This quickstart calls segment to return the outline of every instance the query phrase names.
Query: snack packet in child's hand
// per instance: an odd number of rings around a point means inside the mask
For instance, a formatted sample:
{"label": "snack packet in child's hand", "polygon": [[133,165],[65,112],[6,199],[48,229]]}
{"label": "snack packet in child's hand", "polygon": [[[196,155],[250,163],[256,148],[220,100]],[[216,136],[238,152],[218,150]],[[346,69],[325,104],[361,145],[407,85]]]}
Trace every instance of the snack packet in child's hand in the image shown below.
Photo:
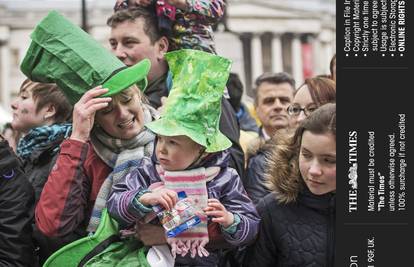
{"label": "snack packet in child's hand", "polygon": [[186,194],[182,191],[183,192],[178,192],[178,196],[179,200],[176,204],[173,209],[169,210],[165,210],[158,205],[153,207],[153,209],[157,215],[166,232],[167,237],[174,237],[186,230],[202,222],[197,214],[199,212],[193,205],[191,200],[187,198]]}

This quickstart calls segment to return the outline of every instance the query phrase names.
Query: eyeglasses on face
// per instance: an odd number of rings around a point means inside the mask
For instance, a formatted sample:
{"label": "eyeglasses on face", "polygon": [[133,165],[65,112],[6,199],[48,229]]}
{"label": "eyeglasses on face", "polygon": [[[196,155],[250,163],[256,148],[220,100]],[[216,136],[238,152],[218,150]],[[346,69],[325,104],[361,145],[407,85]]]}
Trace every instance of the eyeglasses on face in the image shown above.
{"label": "eyeglasses on face", "polygon": [[311,113],[317,109],[317,105],[315,104],[311,104],[303,108],[298,104],[291,104],[287,109],[288,114],[292,116],[299,116],[299,114],[303,111],[305,115],[305,116],[309,116]]}
{"label": "eyeglasses on face", "polygon": [[128,4],[128,0],[123,0],[125,1],[117,2],[115,5],[113,9],[114,9],[114,12],[121,10],[128,9],[129,5]]}

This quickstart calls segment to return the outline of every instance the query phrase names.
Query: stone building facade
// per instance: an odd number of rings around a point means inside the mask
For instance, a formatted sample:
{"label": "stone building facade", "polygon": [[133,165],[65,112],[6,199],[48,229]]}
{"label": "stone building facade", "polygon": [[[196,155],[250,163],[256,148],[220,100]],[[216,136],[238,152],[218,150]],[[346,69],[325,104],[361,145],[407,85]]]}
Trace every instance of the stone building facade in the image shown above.
{"label": "stone building facade", "polygon": [[[244,82],[246,90],[246,96],[252,95],[252,86],[256,77],[265,71],[285,71],[291,73],[296,80],[298,85],[302,83],[304,78],[314,75],[329,73],[329,62],[335,51],[335,1],[329,0],[227,0],[226,15],[222,23],[218,25],[215,37],[218,53],[233,60],[232,71],[237,72]],[[30,34],[36,24],[52,9],[57,10],[75,23],[81,25],[81,0],[22,0],[8,1],[0,0],[0,109],[2,120],[10,120],[10,103],[17,93],[19,86],[25,78],[19,69],[19,65],[25,54],[30,42]],[[112,11],[114,0],[87,0],[87,21],[90,34],[109,49],[108,41],[109,29],[105,24]]]}

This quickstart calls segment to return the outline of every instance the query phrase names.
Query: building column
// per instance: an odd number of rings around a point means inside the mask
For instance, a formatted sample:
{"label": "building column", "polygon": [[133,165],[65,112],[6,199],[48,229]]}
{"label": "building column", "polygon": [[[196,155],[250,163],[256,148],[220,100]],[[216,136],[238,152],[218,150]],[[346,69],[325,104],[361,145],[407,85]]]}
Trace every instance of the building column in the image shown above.
{"label": "building column", "polygon": [[324,56],[322,52],[322,45],[321,41],[318,36],[318,38],[315,38],[313,44],[313,48],[314,66],[315,74],[328,74],[325,68],[323,58],[324,60]]}
{"label": "building column", "polygon": [[278,34],[274,33],[272,38],[271,45],[272,53],[271,51],[272,57],[272,72],[276,73],[278,72],[282,72],[283,70],[283,65],[282,46],[281,38],[280,34]]}
{"label": "building column", "polygon": [[295,34],[292,39],[291,47],[292,47],[291,51],[292,59],[292,72],[293,78],[295,79],[295,83],[299,85],[303,83],[303,77],[302,60],[302,56],[301,43],[300,36]]}
{"label": "building column", "polygon": [[335,34],[330,31],[330,30],[325,29],[321,31],[322,32],[318,35],[319,47],[319,61],[321,65],[321,69],[323,73],[330,74],[329,65],[331,59],[335,53]]}
{"label": "building column", "polygon": [[0,103],[4,108],[5,106],[10,104],[10,71],[10,54],[9,49],[6,42],[1,42],[0,40]]}
{"label": "building column", "polygon": [[254,83],[254,82],[258,76],[260,76],[263,72],[262,48],[262,47],[260,35],[253,35],[252,38],[251,45],[251,49],[252,61],[251,59],[252,65],[252,83]]}
{"label": "building column", "polygon": [[301,53],[302,51],[302,67],[303,79],[312,77],[319,74],[323,74],[318,72],[317,73],[315,66],[316,66],[315,62],[314,47],[315,39],[313,35],[311,34],[307,34],[302,36]]}
{"label": "building column", "polygon": [[10,57],[8,45],[8,41],[10,37],[10,31],[8,26],[0,26],[0,105],[6,106],[10,104],[10,90],[9,86],[10,72]]}
{"label": "building column", "polygon": [[331,43],[327,43],[325,53],[326,53],[327,63],[327,67],[329,71],[329,64],[332,58],[335,53],[335,49],[333,44],[330,42]]}
{"label": "building column", "polygon": [[244,83],[245,87],[245,93],[250,96],[253,96],[252,86],[253,82],[252,75],[252,63],[251,58],[252,60],[251,51],[251,40],[252,34],[250,33],[241,33],[239,36],[240,41],[242,46],[242,57],[243,67],[242,67],[245,79]]}

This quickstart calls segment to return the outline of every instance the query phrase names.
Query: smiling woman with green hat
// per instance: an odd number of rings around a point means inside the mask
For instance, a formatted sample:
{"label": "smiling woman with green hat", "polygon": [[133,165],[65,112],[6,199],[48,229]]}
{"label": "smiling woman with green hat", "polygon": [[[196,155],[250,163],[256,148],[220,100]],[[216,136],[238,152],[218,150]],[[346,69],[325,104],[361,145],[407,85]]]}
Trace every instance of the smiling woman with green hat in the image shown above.
{"label": "smiling woman with green hat", "polygon": [[143,128],[144,124],[153,120],[156,116],[156,111],[144,103],[142,91],[146,86],[146,79],[150,66],[149,60],[144,60],[131,67],[127,67],[87,34],[56,12],[50,12],[37,26],[31,36],[32,42],[21,66],[22,71],[34,81],[57,83],[74,106],[73,117],[73,129],[70,138],[63,142],[55,165],[50,173],[36,208],[36,226],[44,234],[48,244],[49,254],[63,245],[97,230],[112,184],[131,169],[141,157],[152,155],[154,134]]}

